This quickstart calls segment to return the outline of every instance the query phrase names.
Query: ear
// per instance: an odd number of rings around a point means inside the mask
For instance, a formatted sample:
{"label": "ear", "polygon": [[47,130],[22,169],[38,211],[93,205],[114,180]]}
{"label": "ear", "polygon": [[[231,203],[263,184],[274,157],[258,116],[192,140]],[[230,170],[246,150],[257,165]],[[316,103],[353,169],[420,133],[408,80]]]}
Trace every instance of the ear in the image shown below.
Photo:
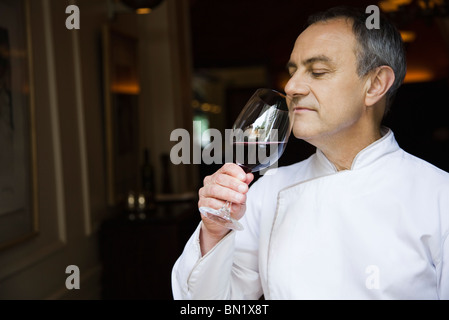
{"label": "ear", "polygon": [[388,91],[392,85],[395,79],[394,72],[391,67],[387,66],[380,66],[373,71],[370,77],[370,81],[367,82],[368,88],[366,92],[365,101],[366,106],[372,106],[378,102]]}

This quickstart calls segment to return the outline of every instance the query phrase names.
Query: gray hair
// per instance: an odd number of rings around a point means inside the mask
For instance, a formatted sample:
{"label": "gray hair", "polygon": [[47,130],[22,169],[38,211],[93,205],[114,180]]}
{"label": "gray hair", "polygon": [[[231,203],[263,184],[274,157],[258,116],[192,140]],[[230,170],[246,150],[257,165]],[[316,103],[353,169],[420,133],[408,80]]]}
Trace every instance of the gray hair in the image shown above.
{"label": "gray hair", "polygon": [[379,29],[368,29],[366,26],[366,20],[368,16],[363,10],[344,6],[338,6],[310,16],[307,22],[309,27],[312,24],[340,18],[347,19],[352,22],[352,29],[358,44],[356,48],[357,66],[357,72],[360,78],[364,76],[369,72],[381,66],[388,66],[393,69],[395,76],[395,80],[386,95],[387,99],[385,114],[388,112],[397,90],[401,85],[404,79],[406,72],[406,59],[404,47],[400,33],[394,25],[382,14],[379,15]]}

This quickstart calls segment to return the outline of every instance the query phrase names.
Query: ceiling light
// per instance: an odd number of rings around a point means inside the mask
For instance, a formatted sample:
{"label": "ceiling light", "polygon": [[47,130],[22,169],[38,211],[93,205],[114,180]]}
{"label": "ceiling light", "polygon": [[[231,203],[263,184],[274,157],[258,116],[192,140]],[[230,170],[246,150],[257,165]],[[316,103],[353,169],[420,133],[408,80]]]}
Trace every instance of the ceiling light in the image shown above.
{"label": "ceiling light", "polygon": [[164,1],[162,0],[120,0],[122,3],[131,8],[135,10],[146,8],[144,9],[150,9],[150,10],[154,9],[158,6]]}

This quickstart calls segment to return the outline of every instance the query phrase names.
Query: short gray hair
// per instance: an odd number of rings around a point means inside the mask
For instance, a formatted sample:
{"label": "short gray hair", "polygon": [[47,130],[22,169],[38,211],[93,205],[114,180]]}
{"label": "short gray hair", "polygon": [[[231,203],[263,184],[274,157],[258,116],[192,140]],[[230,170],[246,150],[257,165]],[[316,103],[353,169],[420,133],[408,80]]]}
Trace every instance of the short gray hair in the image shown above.
{"label": "short gray hair", "polygon": [[366,26],[366,20],[368,16],[364,10],[345,6],[332,7],[326,11],[314,14],[309,17],[307,23],[308,27],[312,24],[340,18],[347,19],[352,22],[352,30],[359,45],[355,48],[357,60],[357,71],[359,76],[362,77],[375,68],[386,65],[392,68],[395,75],[395,79],[386,96],[387,100],[385,113],[388,112],[397,90],[401,85],[404,79],[406,72],[406,57],[403,42],[400,34],[396,27],[382,14],[379,15],[379,29],[368,29]]}

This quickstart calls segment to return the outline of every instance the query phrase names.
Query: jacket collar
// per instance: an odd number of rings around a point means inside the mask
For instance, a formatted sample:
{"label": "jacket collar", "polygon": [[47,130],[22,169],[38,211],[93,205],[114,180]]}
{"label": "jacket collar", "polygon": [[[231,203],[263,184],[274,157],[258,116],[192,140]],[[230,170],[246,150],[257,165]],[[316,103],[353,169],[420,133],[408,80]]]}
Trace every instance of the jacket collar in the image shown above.
{"label": "jacket collar", "polygon": [[[356,170],[367,166],[375,162],[380,158],[395,151],[399,149],[399,146],[396,141],[392,130],[386,127],[382,127],[381,130],[382,137],[371,144],[359,152],[354,159],[351,166],[350,170]],[[321,150],[317,149],[316,154],[316,165],[318,170],[322,173],[334,173],[338,171],[334,164],[330,162]]]}

